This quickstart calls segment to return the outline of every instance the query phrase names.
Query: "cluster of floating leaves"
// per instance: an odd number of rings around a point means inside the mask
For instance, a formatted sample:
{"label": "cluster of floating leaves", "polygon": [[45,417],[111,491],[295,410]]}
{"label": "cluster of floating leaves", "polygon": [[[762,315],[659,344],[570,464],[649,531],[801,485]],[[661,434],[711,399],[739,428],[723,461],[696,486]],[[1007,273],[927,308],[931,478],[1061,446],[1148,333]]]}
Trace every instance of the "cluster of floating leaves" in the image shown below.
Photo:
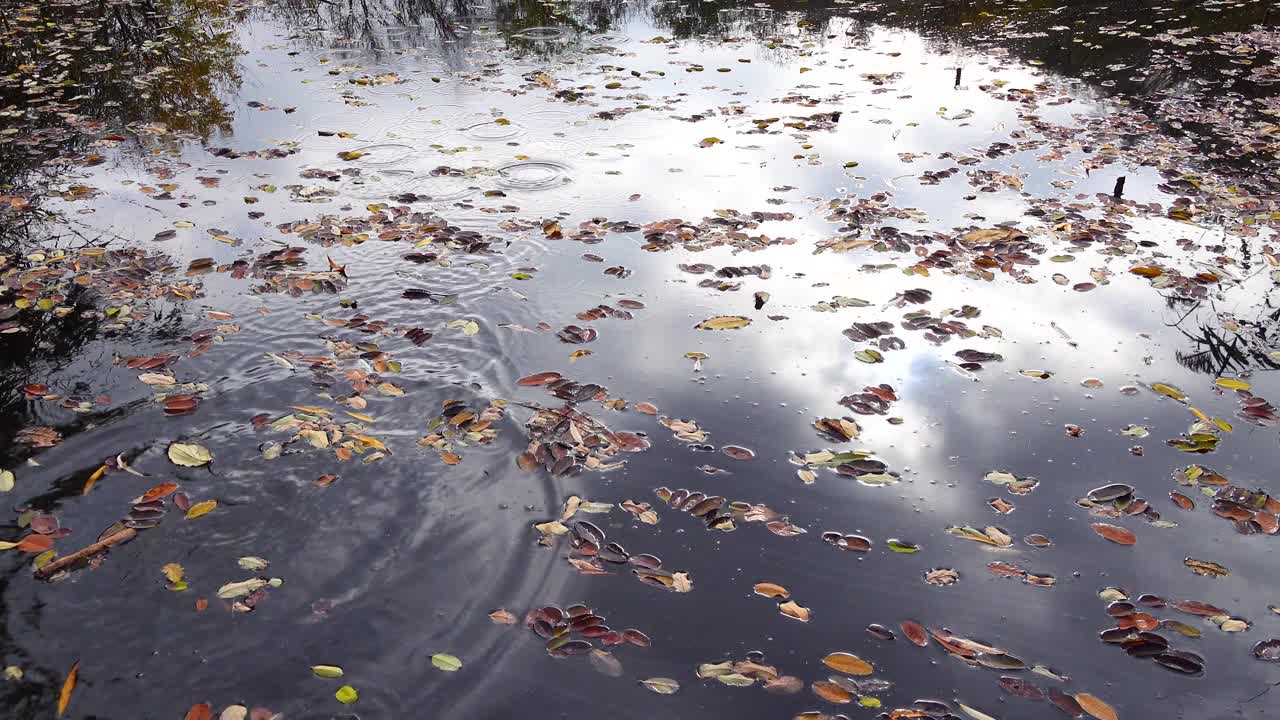
{"label": "cluster of floating leaves", "polygon": [[572,656],[589,655],[592,667],[603,674],[612,677],[619,677],[623,672],[622,664],[611,651],[594,647],[591,641],[596,640],[604,647],[628,645],[647,648],[652,644],[648,635],[637,629],[614,630],[605,624],[606,617],[595,613],[588,605],[576,604],[562,609],[553,605],[527,611],[524,620],[524,627],[544,639],[547,653],[552,657],[563,658]]}

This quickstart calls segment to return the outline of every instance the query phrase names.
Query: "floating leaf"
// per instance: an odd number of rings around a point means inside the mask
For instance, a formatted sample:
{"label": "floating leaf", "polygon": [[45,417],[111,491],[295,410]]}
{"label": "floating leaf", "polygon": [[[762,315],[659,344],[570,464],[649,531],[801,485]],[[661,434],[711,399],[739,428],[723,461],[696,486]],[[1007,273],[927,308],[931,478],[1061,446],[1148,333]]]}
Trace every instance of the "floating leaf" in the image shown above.
{"label": "floating leaf", "polygon": [[853,701],[853,694],[833,682],[825,681],[819,681],[812,684],[812,689],[815,695],[828,702],[835,704],[847,704]]}
{"label": "floating leaf", "polygon": [[242,569],[252,571],[261,571],[266,570],[270,562],[263,558],[254,556],[246,556],[237,559],[237,564]]}
{"label": "floating leaf", "polygon": [[862,362],[871,364],[878,363],[883,361],[883,356],[879,351],[872,349],[864,349],[854,353],[855,358]]}
{"label": "floating leaf", "polygon": [[343,670],[340,666],[318,665],[313,665],[311,670],[315,676],[322,678],[331,679],[341,677],[345,674]]}
{"label": "floating leaf", "polygon": [[843,652],[830,653],[821,661],[832,669],[845,674],[859,676],[872,674],[875,670],[870,663],[854,655]]}
{"label": "floating leaf", "polygon": [[1093,523],[1091,526],[1095,533],[1112,542],[1123,545],[1134,545],[1136,542],[1136,536],[1130,531],[1121,527],[1105,523]]}
{"label": "floating leaf", "polygon": [[1098,698],[1088,693],[1077,693],[1073,697],[1083,710],[1098,720],[1118,720],[1118,716],[1113,708],[1105,702]]}
{"label": "floating leaf", "polygon": [[461,660],[453,655],[445,653],[438,653],[431,656],[431,661],[434,667],[443,671],[450,672],[455,672],[461,669],[463,664]]}
{"label": "floating leaf", "polygon": [[740,329],[746,327],[751,324],[751,320],[744,316],[717,316],[706,319],[695,326],[697,329],[710,330],[723,330]]}
{"label": "floating leaf", "polygon": [[245,581],[228,583],[219,588],[216,594],[218,598],[225,599],[234,599],[240,597],[247,596],[260,589],[267,586],[269,581],[264,578],[253,578]]}
{"label": "floating leaf", "polygon": [[804,622],[808,622],[811,614],[809,609],[789,600],[778,605],[779,611],[785,616]]}
{"label": "floating leaf", "polygon": [[517,380],[518,385],[527,387],[548,385],[561,379],[561,374],[557,372],[548,371],[522,377]]}
{"label": "floating leaf", "polygon": [[928,634],[920,624],[914,621],[908,620],[902,622],[900,626],[908,640],[919,647],[924,647],[928,645]]}
{"label": "floating leaf", "polygon": [[889,539],[886,543],[890,550],[896,553],[909,554],[913,554],[920,551],[920,547],[916,544],[896,539]]}
{"label": "floating leaf", "polygon": [[218,506],[217,500],[206,500],[194,504],[188,509],[185,515],[186,519],[193,519],[198,518],[210,512]]}
{"label": "floating leaf", "polygon": [[174,464],[187,467],[193,467],[202,466],[209,463],[212,459],[209,450],[201,445],[180,443],[174,442],[168,448],[167,453],[169,458]]}
{"label": "floating leaf", "polygon": [[15,476],[13,472],[8,470],[0,470],[0,492],[6,493],[12,491],[15,486]]}
{"label": "floating leaf", "polygon": [[1214,383],[1219,387],[1234,390],[1249,390],[1251,386],[1250,382],[1234,378],[1217,378]]}
{"label": "floating leaf", "polygon": [[1183,401],[1187,398],[1186,394],[1176,387],[1165,383],[1155,383],[1151,385],[1151,389],[1156,392],[1178,401]]}
{"label": "floating leaf", "polygon": [[60,689],[57,706],[57,717],[61,717],[67,709],[77,682],[79,662],[77,659],[73,664]]}
{"label": "floating leaf", "polygon": [[488,613],[488,617],[496,624],[505,625],[511,625],[517,623],[517,618],[509,611],[505,609],[496,609]]}
{"label": "floating leaf", "polygon": [[355,688],[348,685],[344,685],[335,692],[335,696],[338,701],[344,704],[354,704],[358,699],[358,694]]}
{"label": "floating leaf", "polygon": [[642,685],[656,693],[669,695],[675,693],[680,689],[680,685],[676,680],[662,677],[656,677],[640,681]]}
{"label": "floating leaf", "polygon": [[753,587],[756,594],[766,597],[782,597],[784,600],[790,597],[789,591],[784,587],[777,584],[765,582],[760,582]]}
{"label": "floating leaf", "polygon": [[185,715],[184,720],[212,720],[212,706],[208,703],[198,703],[190,707]]}
{"label": "floating leaf", "polygon": [[1219,563],[1211,561],[1197,559],[1188,557],[1184,559],[1184,564],[1194,572],[1199,575],[1209,577],[1227,577],[1230,573],[1229,569]]}

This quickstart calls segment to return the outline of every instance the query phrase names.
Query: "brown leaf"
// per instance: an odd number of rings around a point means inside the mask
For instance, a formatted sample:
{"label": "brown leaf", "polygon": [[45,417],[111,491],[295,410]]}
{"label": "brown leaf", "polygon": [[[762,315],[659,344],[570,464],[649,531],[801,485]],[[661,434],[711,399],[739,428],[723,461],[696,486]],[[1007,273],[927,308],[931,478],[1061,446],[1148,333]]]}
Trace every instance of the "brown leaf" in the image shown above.
{"label": "brown leaf", "polygon": [[1219,563],[1211,561],[1197,559],[1188,557],[1184,559],[1184,564],[1194,572],[1199,575],[1209,577],[1224,577],[1230,574],[1229,569]]}
{"label": "brown leaf", "polygon": [[819,681],[812,684],[812,689],[815,695],[828,702],[836,704],[847,704],[852,702],[853,697],[851,693],[832,682],[826,681]]}
{"label": "brown leaf", "polygon": [[522,377],[517,380],[518,385],[527,387],[548,385],[561,379],[561,373],[550,371],[546,371]]}
{"label": "brown leaf", "polygon": [[495,609],[487,615],[495,624],[510,625],[514,624],[518,620],[512,613],[505,609]]}
{"label": "brown leaf", "polygon": [[924,628],[918,623],[914,621],[908,620],[902,622],[900,626],[905,636],[914,644],[920,647],[925,647],[928,643],[928,635]]}
{"label": "brown leaf", "polygon": [[186,713],[184,720],[212,720],[212,708],[210,704],[206,703],[200,703],[192,706]]}
{"label": "brown leaf", "polygon": [[1093,523],[1091,526],[1096,533],[1107,540],[1122,545],[1134,545],[1136,542],[1136,536],[1130,531],[1124,528],[1106,523]]}

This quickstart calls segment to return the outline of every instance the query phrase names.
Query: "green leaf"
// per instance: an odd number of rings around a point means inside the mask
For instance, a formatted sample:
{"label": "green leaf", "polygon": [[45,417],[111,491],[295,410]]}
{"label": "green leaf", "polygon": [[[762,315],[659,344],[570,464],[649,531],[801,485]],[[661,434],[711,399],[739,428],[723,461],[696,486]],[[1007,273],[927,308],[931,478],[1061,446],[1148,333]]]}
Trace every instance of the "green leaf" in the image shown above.
{"label": "green leaf", "polygon": [[354,704],[358,699],[358,693],[352,686],[344,685],[336,691],[335,696],[338,701],[344,704]]}
{"label": "green leaf", "polygon": [[202,466],[209,463],[212,458],[209,450],[201,445],[180,443],[175,443],[170,444],[167,452],[169,459],[176,465],[188,467]]}
{"label": "green leaf", "polygon": [[311,671],[318,677],[329,679],[337,678],[343,676],[344,672],[342,668],[337,666],[319,665],[311,666]]}
{"label": "green leaf", "polygon": [[896,539],[891,539],[887,541],[887,545],[893,552],[898,553],[910,554],[918,552],[920,549],[918,545]]}
{"label": "green leaf", "polygon": [[455,672],[462,668],[463,662],[455,656],[445,653],[439,653],[432,656],[431,659],[433,666],[443,671],[450,672]]}

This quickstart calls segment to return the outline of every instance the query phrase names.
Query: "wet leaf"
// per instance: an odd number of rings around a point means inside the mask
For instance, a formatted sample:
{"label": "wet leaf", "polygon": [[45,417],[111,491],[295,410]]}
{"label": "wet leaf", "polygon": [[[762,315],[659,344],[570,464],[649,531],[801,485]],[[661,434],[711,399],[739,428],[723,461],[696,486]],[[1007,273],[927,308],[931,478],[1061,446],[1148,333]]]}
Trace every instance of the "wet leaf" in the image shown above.
{"label": "wet leaf", "polygon": [[0,492],[6,493],[12,491],[15,486],[15,477],[14,473],[8,470],[0,470]]}
{"label": "wet leaf", "polygon": [[896,539],[889,539],[886,543],[889,549],[895,553],[908,554],[913,554],[920,551],[920,547],[916,544]]}
{"label": "wet leaf", "polygon": [[1073,696],[1076,701],[1084,711],[1098,720],[1118,720],[1118,716],[1113,708],[1105,702],[1098,698],[1088,693],[1078,693]]}
{"label": "wet leaf", "polygon": [[212,715],[213,711],[211,705],[207,703],[200,703],[190,706],[183,720],[212,720]]}
{"label": "wet leaf", "polygon": [[1248,382],[1240,379],[1223,377],[1215,380],[1215,384],[1219,387],[1234,390],[1249,390],[1252,385]]}
{"label": "wet leaf", "polygon": [[496,624],[505,625],[511,625],[517,623],[517,618],[509,611],[505,609],[496,609],[488,613],[488,617]]}
{"label": "wet leaf", "polygon": [[57,706],[57,717],[64,715],[68,707],[78,680],[78,674],[79,662],[77,659],[73,664],[62,685],[59,694]]}
{"label": "wet leaf", "polygon": [[1113,543],[1124,545],[1134,545],[1136,542],[1136,536],[1127,529],[1117,526],[1105,523],[1094,523],[1090,526],[1098,535]]}
{"label": "wet leaf", "polygon": [[787,602],[781,603],[778,606],[779,611],[785,616],[804,622],[808,622],[811,614],[809,608],[800,605],[793,601],[788,600]]}
{"label": "wet leaf", "polygon": [[220,587],[216,594],[218,598],[225,599],[233,599],[250,595],[250,594],[267,586],[268,580],[264,578],[254,578],[244,581],[228,583]]}
{"label": "wet leaf", "polygon": [[1189,557],[1184,559],[1184,564],[1194,572],[1199,575],[1209,577],[1227,577],[1230,573],[1229,569],[1222,565],[1216,562],[1191,558]]}
{"label": "wet leaf", "polygon": [[461,669],[463,662],[458,658],[450,654],[442,653],[432,655],[431,660],[434,667],[443,671],[450,672],[455,672]]}
{"label": "wet leaf", "polygon": [[548,371],[519,378],[517,382],[518,385],[527,387],[548,385],[561,379],[560,373]]}
{"label": "wet leaf", "polygon": [[216,508],[218,504],[216,500],[206,500],[194,504],[187,510],[185,515],[186,519],[193,519],[198,518],[210,512]]}
{"label": "wet leaf", "polygon": [[872,674],[875,668],[869,663],[854,655],[843,652],[830,653],[821,661],[832,669],[845,674],[859,676]]}
{"label": "wet leaf", "polygon": [[680,689],[680,685],[676,680],[662,677],[656,677],[640,681],[643,686],[657,693],[668,695],[673,694]]}
{"label": "wet leaf", "polygon": [[788,590],[782,586],[773,583],[761,582],[754,585],[754,590],[756,594],[766,597],[779,597],[785,599],[789,598],[790,594]]}
{"label": "wet leaf", "polygon": [[593,668],[598,672],[609,677],[620,677],[623,673],[623,668],[621,662],[611,653],[607,651],[599,649],[592,649],[589,654],[589,660]]}
{"label": "wet leaf", "polygon": [[314,675],[321,678],[330,679],[341,677],[345,674],[343,670],[340,666],[322,665],[315,665],[310,667]]}
{"label": "wet leaf", "polygon": [[209,463],[212,459],[209,450],[201,445],[180,443],[174,442],[168,448],[167,453],[170,460],[176,465],[188,467],[198,467]]}
{"label": "wet leaf", "polygon": [[1151,385],[1151,389],[1156,392],[1170,398],[1181,402],[1187,399],[1186,394],[1176,387],[1172,385],[1164,383],[1155,383]]}
{"label": "wet leaf", "polygon": [[908,620],[902,622],[900,626],[907,639],[918,647],[924,647],[928,645],[928,635],[923,626],[914,621]]}
{"label": "wet leaf", "polygon": [[847,704],[853,701],[853,695],[848,691],[833,682],[825,681],[819,681],[813,683],[811,687],[815,695],[828,702],[835,704]]}
{"label": "wet leaf", "polygon": [[725,330],[740,329],[746,327],[751,324],[751,319],[743,316],[717,316],[707,319],[694,326],[698,329],[709,330]]}
{"label": "wet leaf", "polygon": [[341,703],[350,705],[358,701],[358,693],[354,687],[348,685],[344,685],[335,692],[335,698]]}

